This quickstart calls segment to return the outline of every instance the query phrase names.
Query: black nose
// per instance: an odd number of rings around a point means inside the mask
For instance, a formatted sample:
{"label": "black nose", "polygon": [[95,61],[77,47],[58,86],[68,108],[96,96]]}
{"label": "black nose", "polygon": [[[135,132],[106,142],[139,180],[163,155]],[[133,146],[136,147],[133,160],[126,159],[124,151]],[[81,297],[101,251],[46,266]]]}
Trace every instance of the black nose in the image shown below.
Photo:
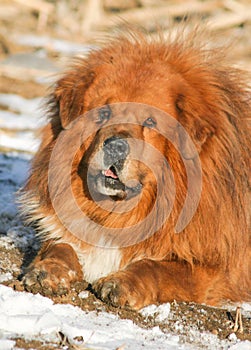
{"label": "black nose", "polygon": [[129,146],[127,141],[123,138],[120,138],[115,136],[110,138],[109,138],[104,141],[104,148],[103,148],[107,162],[108,163],[113,164],[119,160],[124,160],[128,154],[129,152]]}

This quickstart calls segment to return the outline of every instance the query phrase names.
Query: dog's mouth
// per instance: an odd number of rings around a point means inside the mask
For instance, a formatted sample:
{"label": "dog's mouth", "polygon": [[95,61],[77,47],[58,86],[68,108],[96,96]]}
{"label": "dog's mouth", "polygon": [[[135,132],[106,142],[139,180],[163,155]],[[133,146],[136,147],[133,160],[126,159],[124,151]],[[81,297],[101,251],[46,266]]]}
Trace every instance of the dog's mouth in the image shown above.
{"label": "dog's mouth", "polygon": [[140,193],[142,188],[142,184],[137,181],[128,181],[128,183],[124,183],[120,178],[120,172],[121,164],[116,164],[111,165],[108,169],[100,171],[96,178],[96,190],[101,194],[112,197],[115,197],[115,199],[128,199]]}
{"label": "dog's mouth", "polygon": [[106,170],[101,171],[101,175],[102,175],[104,181],[105,189],[110,189],[119,194],[121,190],[123,192],[124,192],[126,188],[125,184],[119,180],[118,172],[113,164],[111,167]]}

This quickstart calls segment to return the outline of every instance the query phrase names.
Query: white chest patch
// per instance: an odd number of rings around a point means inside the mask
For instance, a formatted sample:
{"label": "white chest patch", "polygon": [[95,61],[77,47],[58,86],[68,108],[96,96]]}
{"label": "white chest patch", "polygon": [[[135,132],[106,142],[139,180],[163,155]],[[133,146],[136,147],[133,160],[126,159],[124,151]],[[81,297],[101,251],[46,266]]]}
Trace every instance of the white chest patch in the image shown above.
{"label": "white chest patch", "polygon": [[115,248],[104,248],[94,247],[87,253],[77,251],[80,263],[82,266],[84,277],[87,282],[91,283],[100,278],[106,276],[111,273],[119,270],[121,259],[121,253],[119,249]]}

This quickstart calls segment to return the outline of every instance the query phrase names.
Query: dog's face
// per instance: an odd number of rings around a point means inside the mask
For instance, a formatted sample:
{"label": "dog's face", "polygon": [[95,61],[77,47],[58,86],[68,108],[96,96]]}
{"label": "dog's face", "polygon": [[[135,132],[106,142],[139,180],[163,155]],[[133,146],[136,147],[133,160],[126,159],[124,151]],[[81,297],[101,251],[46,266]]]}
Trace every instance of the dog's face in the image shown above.
{"label": "dog's face", "polygon": [[113,104],[107,104],[88,113],[88,120],[98,127],[95,133],[87,140],[84,153],[79,170],[80,176],[87,179],[89,189],[102,196],[107,196],[111,197],[115,200],[127,200],[140,194],[145,187],[150,185],[155,187],[167,160],[165,155],[168,147],[168,140],[167,133],[175,133],[176,124],[174,119],[166,123],[164,121],[168,118],[162,111],[145,104],[139,103],[117,103]]}
{"label": "dog's face", "polygon": [[[166,154],[171,152],[167,134],[171,134],[173,139],[177,125],[171,119],[177,120],[176,95],[175,88],[176,84],[181,84],[179,75],[174,77],[174,73],[170,71],[168,80],[159,66],[149,68],[143,64],[136,73],[134,67],[116,67],[114,62],[106,71],[106,65],[95,72],[95,77],[86,90],[78,94],[82,100],[78,104],[83,104],[82,113],[87,115],[88,128],[93,131],[84,144],[85,149],[79,170],[79,174],[93,195],[108,196],[116,200],[127,200],[140,194],[146,186],[156,187],[157,180],[156,175],[160,176],[166,160]],[[160,85],[154,84],[157,78]],[[67,99],[65,104],[69,105]],[[131,76],[130,81],[127,76]]]}

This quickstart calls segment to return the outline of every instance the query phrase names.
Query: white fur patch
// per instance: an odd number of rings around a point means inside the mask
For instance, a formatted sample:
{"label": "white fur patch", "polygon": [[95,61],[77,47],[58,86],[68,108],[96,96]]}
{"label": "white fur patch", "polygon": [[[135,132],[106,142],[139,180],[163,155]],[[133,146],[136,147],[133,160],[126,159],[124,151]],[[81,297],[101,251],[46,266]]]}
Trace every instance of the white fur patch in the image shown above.
{"label": "white fur patch", "polygon": [[77,251],[80,263],[82,266],[85,280],[90,283],[91,283],[100,278],[106,276],[111,273],[119,270],[121,259],[121,253],[119,249],[106,247],[102,248],[98,247],[93,247],[86,253],[81,252]]}

